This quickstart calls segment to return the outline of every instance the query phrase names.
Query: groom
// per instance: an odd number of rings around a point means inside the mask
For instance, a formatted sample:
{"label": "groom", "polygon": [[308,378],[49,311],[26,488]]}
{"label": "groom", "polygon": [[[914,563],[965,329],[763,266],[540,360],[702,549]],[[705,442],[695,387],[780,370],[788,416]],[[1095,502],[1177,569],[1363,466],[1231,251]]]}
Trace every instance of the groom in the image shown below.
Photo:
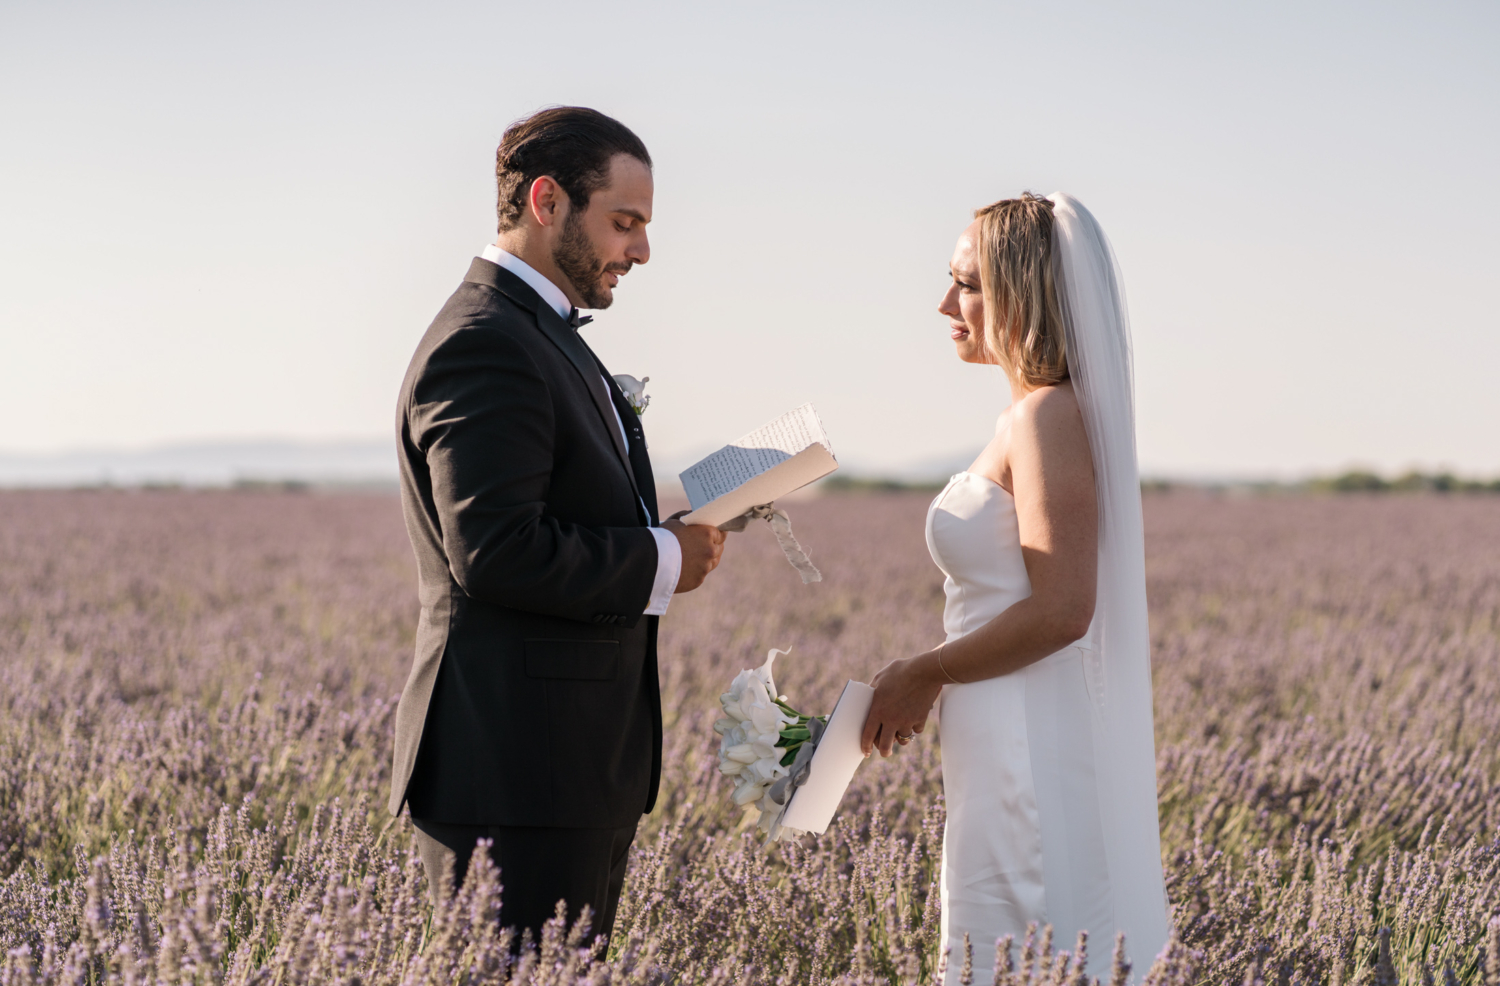
{"label": "groom", "polygon": [[620,277],[648,259],[653,193],[652,162],[643,142],[623,124],[588,108],[548,108],[507,128],[497,154],[499,238],[476,259],[417,347],[399,394],[398,422],[403,510],[418,565],[421,610],[414,661],[397,713],[391,812],[409,804],[434,899],[443,899],[462,882],[477,840],[486,839],[503,884],[501,924],[537,934],[563,899],[572,922],[586,905],[593,913],[592,935],[610,934],[638,819],[654,806],[660,774],[661,715],[657,668],[657,625],[673,594],[696,588],[719,562],[724,535],[715,528],[659,521],[654,481],[639,417],[576,329],[590,319],[578,310],[609,308]]}

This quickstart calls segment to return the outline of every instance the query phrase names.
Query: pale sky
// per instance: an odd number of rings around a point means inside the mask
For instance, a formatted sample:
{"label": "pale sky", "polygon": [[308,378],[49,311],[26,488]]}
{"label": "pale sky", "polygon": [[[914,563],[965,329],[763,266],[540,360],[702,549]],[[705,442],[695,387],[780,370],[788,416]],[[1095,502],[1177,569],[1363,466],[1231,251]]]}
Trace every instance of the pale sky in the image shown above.
{"label": "pale sky", "polygon": [[953,242],[975,207],[1026,189],[1075,193],[1109,232],[1123,268],[1136,341],[1139,447],[1146,472],[1182,476],[1299,475],[1357,464],[1500,475],[1500,323],[1494,299],[1500,255],[1500,5],[1492,3],[813,4],[75,3],[0,1],[0,453],[251,438],[375,438],[392,434],[396,391],[414,344],[494,229],[493,149],[507,123],[549,103],[584,103],[616,116],[644,138],[658,164],[652,261],[632,272],[586,335],[612,371],[652,377],[645,424],[657,462],[681,465],[804,401],[817,405],[841,460],[858,472],[906,469],[982,446],[1008,397],[999,371],[958,363],[937,307]]}

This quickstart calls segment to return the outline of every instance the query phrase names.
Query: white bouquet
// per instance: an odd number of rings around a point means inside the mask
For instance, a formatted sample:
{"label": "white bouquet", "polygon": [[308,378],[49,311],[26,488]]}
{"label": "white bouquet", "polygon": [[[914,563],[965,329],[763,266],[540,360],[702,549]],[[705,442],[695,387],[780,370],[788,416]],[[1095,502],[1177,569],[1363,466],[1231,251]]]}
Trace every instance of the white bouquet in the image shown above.
{"label": "white bouquet", "polygon": [[795,789],[806,781],[812,755],[827,723],[828,716],[808,716],[794,710],[776,690],[772,669],[776,657],[790,652],[772,648],[761,668],[741,671],[720,699],[725,716],[715,721],[714,730],[722,738],[719,753],[720,771],[738,781],[733,796],[735,803],[759,814],[759,827],[769,842],[803,834],[801,830],[780,826],[780,818]]}

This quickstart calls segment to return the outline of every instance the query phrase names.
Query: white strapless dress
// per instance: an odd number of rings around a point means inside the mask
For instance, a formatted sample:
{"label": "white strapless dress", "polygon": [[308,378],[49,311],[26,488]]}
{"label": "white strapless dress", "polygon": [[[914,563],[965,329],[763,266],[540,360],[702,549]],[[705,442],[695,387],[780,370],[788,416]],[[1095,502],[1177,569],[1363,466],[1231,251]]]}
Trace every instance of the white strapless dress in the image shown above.
{"label": "white strapless dress", "polygon": [[[942,934],[952,972],[962,963],[964,935],[968,933],[974,952],[974,983],[990,982],[997,938],[1012,934],[1018,954],[1029,922],[1053,925],[1056,947],[1072,951],[1078,930],[1088,930],[1091,974],[1107,967],[1116,929],[1125,925],[1117,910],[1131,904],[1111,883],[1105,845],[1106,824],[1096,781],[1096,737],[1102,736],[1103,673],[1088,637],[1015,673],[972,683],[945,686],[940,699],[939,724],[947,817],[941,875]],[[989,479],[967,472],[954,476],[932,504],[927,517],[927,541],[933,559],[946,576],[944,626],[949,642],[976,630],[1031,593],[1012,495]]]}

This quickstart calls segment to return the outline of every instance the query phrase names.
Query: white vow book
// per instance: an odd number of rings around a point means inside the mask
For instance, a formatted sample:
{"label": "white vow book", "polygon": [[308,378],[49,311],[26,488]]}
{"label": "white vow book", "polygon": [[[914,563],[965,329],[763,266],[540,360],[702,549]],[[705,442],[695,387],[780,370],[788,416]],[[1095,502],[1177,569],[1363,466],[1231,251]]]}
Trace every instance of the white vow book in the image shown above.
{"label": "white vow book", "polygon": [[683,523],[719,526],[737,518],[753,507],[764,505],[834,472],[839,467],[812,403],[798,407],[705,458],[679,475],[693,511],[681,519]]}
{"label": "white vow book", "polygon": [[865,759],[859,743],[875,690],[869,685],[851,680],[847,683],[813,755],[807,780],[792,796],[779,821],[783,826],[819,834],[825,832],[857,768]]}

